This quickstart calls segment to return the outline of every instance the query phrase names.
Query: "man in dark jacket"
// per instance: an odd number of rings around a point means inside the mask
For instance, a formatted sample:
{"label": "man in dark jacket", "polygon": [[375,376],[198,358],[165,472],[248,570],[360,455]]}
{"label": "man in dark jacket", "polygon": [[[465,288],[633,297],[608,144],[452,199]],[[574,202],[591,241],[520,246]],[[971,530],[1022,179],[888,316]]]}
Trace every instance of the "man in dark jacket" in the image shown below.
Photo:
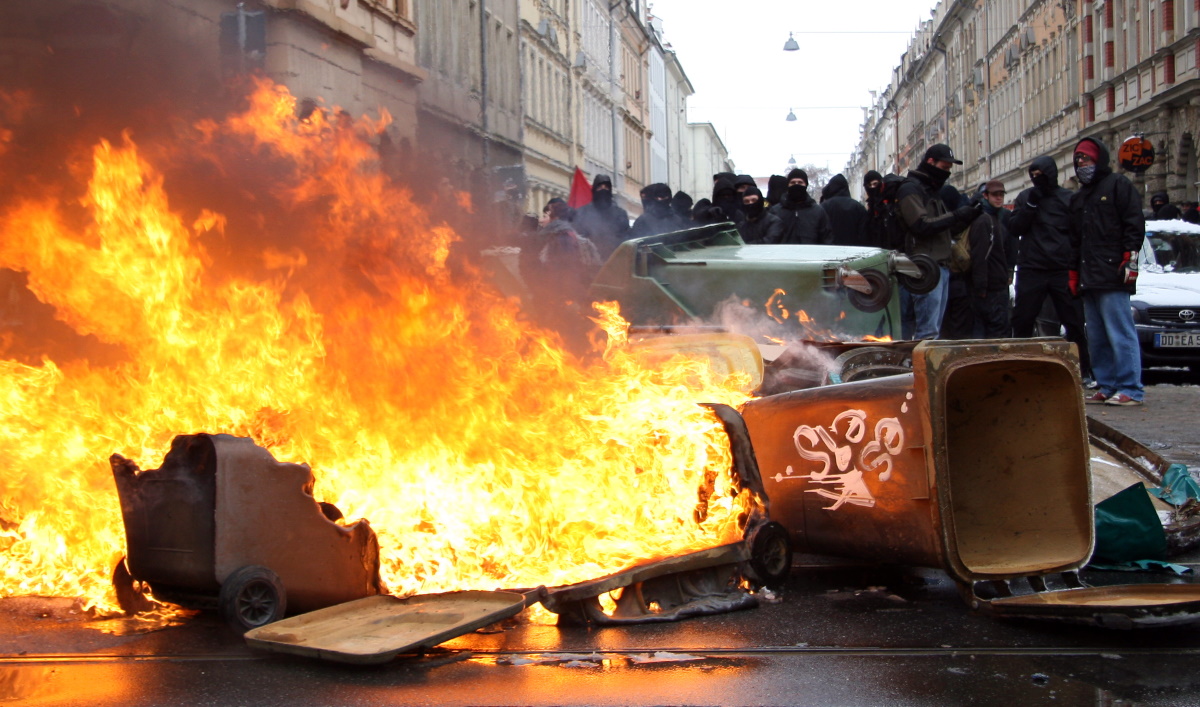
{"label": "man in dark jacket", "polygon": [[690,226],[677,216],[672,205],[672,193],[670,188],[667,184],[657,183],[646,186],[641,193],[644,211],[633,224],[631,231],[631,238],[637,238],[682,230]]}
{"label": "man in dark jacket", "polygon": [[816,244],[829,245],[833,243],[833,231],[827,214],[808,194],[808,176],[802,169],[792,169],[788,175],[788,189],[781,204],[771,206],[770,211],[782,221],[782,229],[779,240],[772,243],[801,244]]}
{"label": "man in dark jacket", "polygon": [[963,205],[949,212],[939,193],[950,174],[949,170],[955,164],[961,165],[948,145],[936,144],[927,149],[920,165],[910,171],[897,193],[898,220],[904,235],[904,252],[909,255],[927,255],[940,265],[941,276],[936,287],[930,293],[918,294],[902,289],[901,294],[902,336],[906,339],[932,339],[938,337],[948,298],[950,252],[952,235],[962,230],[983,212],[979,205]]}
{"label": "man in dark jacket", "polygon": [[1158,192],[1151,197],[1150,208],[1153,220],[1169,220],[1181,218],[1182,213],[1179,208],[1170,203],[1168,194],[1165,192]]}
{"label": "man in dark jacket", "polygon": [[672,198],[672,207],[679,219],[684,222],[690,222],[687,224],[690,228],[691,215],[694,204],[692,197],[688,194],[682,191],[677,191]]}
{"label": "man in dark jacket", "polygon": [[722,177],[715,182],[713,191],[712,206],[720,211],[722,217],[721,220],[738,223],[744,218],[741,201],[731,180]]}
{"label": "man in dark jacket", "polygon": [[887,223],[889,215],[883,194],[884,178],[878,171],[871,170],[866,173],[863,179],[864,192],[866,196],[866,206],[867,218],[865,228],[866,234],[865,239],[870,247],[889,248]]}
{"label": "man in dark jacket", "polygon": [[601,258],[607,259],[617,247],[630,236],[630,224],[628,214],[624,209],[614,203],[611,177],[599,173],[594,179],[592,186],[592,201],[576,210],[570,222],[578,234],[592,241],[599,252]]}
{"label": "man in dark jacket", "polygon": [[1031,162],[1028,171],[1033,186],[1017,195],[1009,223],[1012,234],[1019,239],[1019,268],[1016,279],[1016,295],[1012,323],[1014,337],[1021,338],[1033,337],[1036,319],[1049,297],[1059,321],[1066,329],[1066,338],[1078,346],[1080,358],[1080,368],[1085,378],[1090,378],[1091,370],[1081,301],[1072,294],[1069,284],[1069,273],[1079,258],[1072,245],[1069,204],[1073,192],[1058,185],[1058,170],[1054,158],[1040,155]]}
{"label": "man in dark jacket", "polygon": [[768,191],[765,197],[769,207],[781,202],[783,200],[787,187],[787,178],[782,175],[771,175],[768,180]]}
{"label": "man in dark jacket", "polygon": [[1140,348],[1130,308],[1130,295],[1135,292],[1139,253],[1145,234],[1145,222],[1137,189],[1126,177],[1112,172],[1107,148],[1096,138],[1081,139],[1075,148],[1073,158],[1075,173],[1082,187],[1070,199],[1071,228],[1073,248],[1079,255],[1076,266],[1068,276],[1072,290],[1081,293],[1084,302],[1086,326],[1092,369],[1098,388],[1086,401],[1120,406],[1141,405],[1143,401]]}
{"label": "man in dark jacket", "polygon": [[967,280],[977,332],[985,339],[1005,338],[1009,336],[1008,288],[1011,269],[1006,248],[1008,237],[998,215],[1003,206],[1006,192],[1003,183],[998,180],[991,180],[983,187],[983,217],[977,219],[971,224],[968,232],[971,267]]}
{"label": "man in dark jacket", "polygon": [[843,174],[839,173],[833,177],[822,190],[820,205],[829,217],[833,234],[834,245],[849,246],[870,246],[866,231],[867,215],[866,207],[851,197],[848,182]]}
{"label": "man in dark jacket", "polygon": [[779,241],[782,224],[778,217],[768,211],[760,190],[756,187],[750,187],[742,194],[745,217],[737,226],[743,240],[747,244],[771,243]]}

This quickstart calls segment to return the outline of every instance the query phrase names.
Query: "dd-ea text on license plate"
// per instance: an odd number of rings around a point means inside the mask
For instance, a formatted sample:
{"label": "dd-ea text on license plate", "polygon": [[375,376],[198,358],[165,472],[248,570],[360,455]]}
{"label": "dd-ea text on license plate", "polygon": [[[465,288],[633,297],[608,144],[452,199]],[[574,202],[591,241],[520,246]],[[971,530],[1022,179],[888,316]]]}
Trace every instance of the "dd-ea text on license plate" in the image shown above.
{"label": "dd-ea text on license plate", "polygon": [[1155,347],[1161,348],[1176,347],[1200,347],[1200,333],[1164,332],[1155,333]]}

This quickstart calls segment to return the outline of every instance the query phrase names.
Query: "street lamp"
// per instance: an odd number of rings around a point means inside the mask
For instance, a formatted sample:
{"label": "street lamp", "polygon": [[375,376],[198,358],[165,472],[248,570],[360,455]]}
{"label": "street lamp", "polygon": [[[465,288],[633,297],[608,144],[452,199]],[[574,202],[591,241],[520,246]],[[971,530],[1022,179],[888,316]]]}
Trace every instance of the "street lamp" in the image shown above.
{"label": "street lamp", "polygon": [[789,107],[789,112],[786,117],[786,121],[793,122],[797,120],[797,118],[793,110]]}
{"label": "street lamp", "polygon": [[793,154],[788,161],[788,164],[790,168],[792,168],[796,167],[797,163]]}
{"label": "street lamp", "polygon": [[799,46],[794,38],[793,33],[789,32],[789,37],[785,44],[783,48],[784,51],[798,51]]}

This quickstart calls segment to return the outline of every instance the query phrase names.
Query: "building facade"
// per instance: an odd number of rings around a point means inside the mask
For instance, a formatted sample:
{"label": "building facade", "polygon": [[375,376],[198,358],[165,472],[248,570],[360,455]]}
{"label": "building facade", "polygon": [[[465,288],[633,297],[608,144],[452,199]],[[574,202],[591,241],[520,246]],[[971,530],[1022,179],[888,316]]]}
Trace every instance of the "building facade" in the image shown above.
{"label": "building facade", "polygon": [[1115,157],[1120,143],[1137,134],[1153,142],[1156,154],[1154,164],[1145,173],[1128,173],[1145,195],[1166,190],[1174,202],[1197,200],[1197,158],[1194,143],[1200,123],[1195,103],[1200,97],[1200,4],[1178,0],[942,0],[930,20],[918,27],[888,86],[867,109],[859,145],[847,169],[857,190],[866,169],[901,173],[913,167],[929,144],[946,141],[966,163],[952,174],[952,184],[968,190],[993,177],[1004,181],[1010,194],[1029,186],[1025,171],[1032,158],[1045,154],[1057,159],[1062,180],[1072,187],[1071,150],[1081,137],[1094,136],[1106,144]]}

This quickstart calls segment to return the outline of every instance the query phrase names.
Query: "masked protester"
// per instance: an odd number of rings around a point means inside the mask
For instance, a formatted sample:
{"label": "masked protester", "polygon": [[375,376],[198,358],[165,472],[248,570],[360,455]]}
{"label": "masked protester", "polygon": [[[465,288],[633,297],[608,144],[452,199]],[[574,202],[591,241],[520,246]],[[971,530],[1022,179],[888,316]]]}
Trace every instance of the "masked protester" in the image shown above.
{"label": "masked protester", "polygon": [[742,202],[742,197],[746,190],[757,185],[753,177],[747,174],[741,174],[736,176],[733,182],[735,192],[737,197],[735,201],[736,207],[741,211],[743,216],[745,215]]}
{"label": "masked protester", "polygon": [[1027,170],[1033,187],[1023,191],[1017,196],[1009,223],[1011,234],[1018,238],[1019,250],[1015,302],[1012,318],[1013,336],[1019,338],[1033,337],[1037,317],[1048,297],[1059,321],[1066,329],[1066,338],[1079,348],[1080,368],[1086,382],[1090,382],[1091,372],[1087,338],[1085,333],[1082,301],[1074,297],[1069,286],[1069,273],[1079,258],[1072,243],[1069,205],[1072,192],[1058,184],[1058,168],[1053,157],[1043,155],[1034,159]]}
{"label": "masked protester", "polygon": [[744,218],[741,202],[731,181],[722,178],[715,183],[713,192],[712,205],[721,211],[724,221],[738,223]]}
{"label": "masked protester", "polygon": [[883,248],[889,248],[887,221],[888,217],[887,206],[884,202],[883,192],[884,182],[883,176],[877,171],[869,170],[863,178],[863,185],[866,202],[867,218],[865,228],[866,233],[865,240],[870,247]]}
{"label": "masked protester", "polygon": [[771,207],[770,211],[780,219],[783,225],[780,240],[771,242],[795,244],[817,244],[828,245],[833,243],[833,232],[828,215],[808,193],[808,176],[804,170],[794,169],[788,173],[788,187],[784,198],[781,203]]}
{"label": "masked protester", "polygon": [[1068,276],[1069,287],[1083,298],[1087,337],[1092,369],[1098,388],[1085,402],[1134,407],[1143,403],[1140,347],[1130,308],[1130,295],[1135,292],[1138,273],[1138,257],[1145,235],[1145,221],[1136,189],[1127,178],[1111,171],[1108,149],[1097,139],[1088,137],[1078,142],[1073,154],[1073,166],[1081,187],[1071,198],[1069,207],[1073,251],[1078,253],[1078,259]]}
{"label": "masked protester", "polygon": [[846,246],[870,246],[871,244],[867,236],[867,223],[868,215],[865,207],[851,197],[848,182],[844,175],[836,174],[823,189],[820,203],[821,207],[828,215],[833,233],[833,241],[835,245]]}
{"label": "masked protester", "polygon": [[1150,213],[1147,217],[1148,220],[1166,220],[1179,219],[1182,213],[1179,208],[1169,203],[1169,195],[1165,192],[1158,192],[1151,197],[1150,206]]}
{"label": "masked protester", "polygon": [[703,198],[694,203],[691,213],[691,226],[700,226],[709,225],[726,221],[724,214],[718,207],[714,207],[709,199]]}
{"label": "masked protester", "polygon": [[1007,193],[1002,181],[990,180],[984,184],[980,195],[984,214],[970,225],[967,236],[971,259],[971,265],[967,280],[977,336],[987,339],[1007,338],[1010,334],[1010,325],[1008,304],[1010,279],[1012,268],[1007,247],[1008,237],[999,216]]}
{"label": "masked protester", "polygon": [[765,197],[769,207],[779,203],[783,200],[787,187],[787,178],[782,175],[771,175],[768,180],[768,191]]}
{"label": "masked protester", "polygon": [[592,241],[603,259],[607,259],[620,244],[630,237],[630,222],[627,212],[614,202],[611,178],[607,175],[600,174],[595,177],[592,187],[592,202],[576,210],[572,220],[572,225],[578,233]]}
{"label": "masked protester", "polygon": [[902,332],[905,339],[930,339],[938,337],[948,300],[951,238],[983,213],[981,205],[963,205],[949,212],[939,193],[950,176],[950,168],[962,161],[955,158],[950,146],[936,143],[926,151],[920,164],[909,173],[897,192],[898,221],[904,236],[904,253],[911,255],[927,255],[940,265],[941,275],[937,286],[930,293],[918,294],[901,289]]}
{"label": "masked protester", "polygon": [[778,217],[768,211],[761,191],[756,187],[749,187],[742,195],[745,217],[737,226],[743,241],[748,244],[772,243],[778,242],[782,228],[782,223]]}
{"label": "masked protester", "polygon": [[690,195],[678,190],[672,198],[672,206],[675,213],[681,221],[690,222],[693,204],[693,200]]}
{"label": "masked protester", "polygon": [[672,232],[685,229],[688,225],[677,216],[672,205],[672,193],[668,185],[658,183],[649,185],[642,190],[643,213],[633,224],[631,236],[635,238]]}

